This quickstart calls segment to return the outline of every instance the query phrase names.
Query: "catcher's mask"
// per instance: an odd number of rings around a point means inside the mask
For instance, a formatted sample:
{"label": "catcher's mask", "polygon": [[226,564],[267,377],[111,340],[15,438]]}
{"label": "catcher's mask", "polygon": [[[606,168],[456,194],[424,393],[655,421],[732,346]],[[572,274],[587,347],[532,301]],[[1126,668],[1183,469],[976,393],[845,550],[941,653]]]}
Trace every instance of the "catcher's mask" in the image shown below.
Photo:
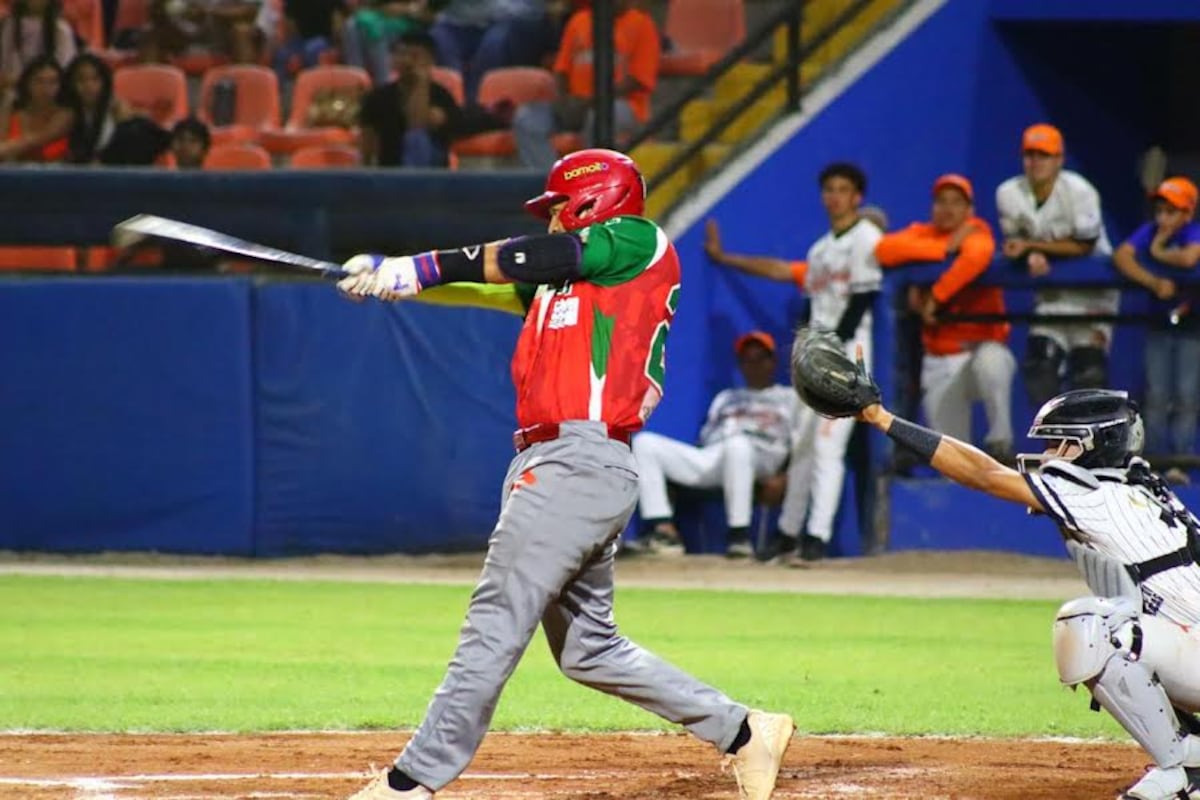
{"label": "catcher's mask", "polygon": [[1043,462],[1051,460],[1066,460],[1088,469],[1125,467],[1133,457],[1141,453],[1144,442],[1143,422],[1136,403],[1129,398],[1127,392],[1102,389],[1082,389],[1064,393],[1046,402],[1037,413],[1027,434],[1029,438],[1058,442],[1056,449],[1042,453],[1017,455],[1018,467],[1023,472],[1039,468]]}
{"label": "catcher's mask", "polygon": [[525,207],[529,212],[543,219],[550,219],[552,205],[565,201],[566,205],[559,215],[559,220],[568,232],[618,216],[643,214],[645,201],[645,182],[635,162],[626,155],[612,150],[593,148],[570,153],[556,162],[548,174],[544,193],[525,202]]}

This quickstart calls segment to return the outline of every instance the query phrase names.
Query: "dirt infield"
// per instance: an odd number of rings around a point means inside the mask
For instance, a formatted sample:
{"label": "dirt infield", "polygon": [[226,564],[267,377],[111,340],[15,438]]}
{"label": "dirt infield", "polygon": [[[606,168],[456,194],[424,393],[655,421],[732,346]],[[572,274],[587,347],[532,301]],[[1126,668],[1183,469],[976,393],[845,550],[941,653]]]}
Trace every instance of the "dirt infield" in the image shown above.
{"label": "dirt infield", "polygon": [[[343,798],[363,784],[371,764],[386,764],[404,743],[407,733],[309,733],[258,735],[93,735],[0,733],[0,799],[43,800],[225,800],[229,798]],[[1147,758],[1135,747],[1126,744],[932,738],[796,737],[787,757],[775,798],[943,798],[1080,800],[1110,797],[1140,775]],[[700,800],[737,797],[732,775],[722,773],[713,750],[685,735],[637,735],[492,734],[466,774],[437,797],[441,799],[570,798],[577,800]],[[639,558],[620,561],[618,585],[886,595],[1066,599],[1085,592],[1069,561],[988,553],[902,553],[867,559],[834,560],[803,571],[705,557],[679,559]],[[357,559],[337,557],[267,561],[112,555],[77,558],[0,554],[0,574],[57,574],[181,580],[238,579],[389,581],[471,584],[478,573],[481,555]]]}
{"label": "dirt infield", "polygon": [[[251,736],[217,735],[4,735],[0,739],[0,797],[27,800],[187,800],[239,798],[343,798],[362,785],[370,764],[386,763],[406,738],[397,734],[306,733]],[[944,798],[1080,800],[1111,797],[1140,773],[1146,758],[1134,747],[1110,744],[985,740],[797,737],[788,753],[775,798]],[[713,750],[685,735],[522,735],[490,734],[468,773],[437,796],[446,800],[569,798],[576,800],[704,800],[737,797],[732,775],[722,773]]]}

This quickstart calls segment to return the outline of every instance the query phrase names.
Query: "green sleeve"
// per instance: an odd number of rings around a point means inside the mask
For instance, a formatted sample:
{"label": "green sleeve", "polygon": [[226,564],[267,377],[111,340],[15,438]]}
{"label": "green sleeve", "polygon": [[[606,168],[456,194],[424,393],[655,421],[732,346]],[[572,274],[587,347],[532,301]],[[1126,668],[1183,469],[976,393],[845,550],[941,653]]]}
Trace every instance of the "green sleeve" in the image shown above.
{"label": "green sleeve", "polygon": [[667,246],[666,236],[655,223],[642,217],[623,216],[588,226],[581,234],[583,249],[581,269],[583,278],[589,282],[604,286],[612,286],[631,280],[650,266]]}
{"label": "green sleeve", "polygon": [[536,287],[523,284],[481,284],[460,282],[436,286],[421,292],[416,299],[420,301],[438,305],[459,306],[468,306],[502,311],[524,317],[536,291]]}

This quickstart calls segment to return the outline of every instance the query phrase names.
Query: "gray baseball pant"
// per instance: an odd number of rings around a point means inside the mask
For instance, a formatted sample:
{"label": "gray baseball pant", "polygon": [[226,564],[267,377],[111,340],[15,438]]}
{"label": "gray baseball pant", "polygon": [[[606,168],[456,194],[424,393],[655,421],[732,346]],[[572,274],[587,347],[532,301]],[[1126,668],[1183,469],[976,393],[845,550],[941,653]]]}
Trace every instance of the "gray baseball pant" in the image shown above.
{"label": "gray baseball pant", "polygon": [[554,658],[566,676],[592,688],[620,697],[685,728],[723,753],[733,742],[748,709],[621,636],[613,619],[613,566],[617,539],[630,518],[637,500],[637,469],[629,447],[609,438],[602,423],[568,422],[558,439],[533,445],[513,458],[506,477],[501,514],[490,539],[483,572],[472,596],[456,652],[418,730],[397,759],[395,766],[430,790],[438,791],[465,771],[487,731],[500,694],[541,621]]}

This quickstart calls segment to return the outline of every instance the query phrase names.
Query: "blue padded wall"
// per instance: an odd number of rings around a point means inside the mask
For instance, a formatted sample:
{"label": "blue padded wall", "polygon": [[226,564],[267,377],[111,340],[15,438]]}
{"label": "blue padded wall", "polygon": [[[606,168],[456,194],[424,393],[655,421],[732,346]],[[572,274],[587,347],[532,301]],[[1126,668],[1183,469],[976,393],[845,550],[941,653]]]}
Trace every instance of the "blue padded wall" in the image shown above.
{"label": "blue padded wall", "polygon": [[102,280],[33,280],[0,284],[0,444],[0,548],[70,551],[141,549],[193,553],[251,554],[252,446],[248,282],[230,280],[149,282]]}

